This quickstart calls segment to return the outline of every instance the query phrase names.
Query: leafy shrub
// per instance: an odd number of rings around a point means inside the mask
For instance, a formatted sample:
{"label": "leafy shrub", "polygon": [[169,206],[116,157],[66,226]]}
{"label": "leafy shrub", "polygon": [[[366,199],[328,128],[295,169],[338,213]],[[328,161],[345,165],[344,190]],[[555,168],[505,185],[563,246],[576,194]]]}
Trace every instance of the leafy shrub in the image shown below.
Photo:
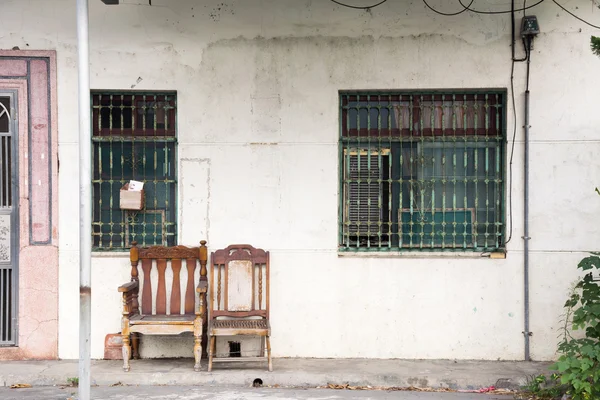
{"label": "leafy shrub", "polygon": [[549,377],[543,375],[532,376],[527,379],[528,383],[522,388],[522,392],[515,395],[516,399],[525,399],[529,400],[534,399],[554,399],[559,398],[566,393],[568,386],[560,384],[560,375],[556,374],[553,374]]}
{"label": "leafy shrub", "polygon": [[[579,262],[578,268],[587,273],[578,283],[565,304],[566,314],[563,336],[558,348],[561,356],[551,368],[557,370],[561,375],[561,383],[568,386],[568,391],[573,400],[593,400],[600,399],[600,287],[593,277],[593,271],[600,271],[600,253],[593,253]],[[571,330],[579,330],[584,331],[583,337],[574,338],[571,334]]]}

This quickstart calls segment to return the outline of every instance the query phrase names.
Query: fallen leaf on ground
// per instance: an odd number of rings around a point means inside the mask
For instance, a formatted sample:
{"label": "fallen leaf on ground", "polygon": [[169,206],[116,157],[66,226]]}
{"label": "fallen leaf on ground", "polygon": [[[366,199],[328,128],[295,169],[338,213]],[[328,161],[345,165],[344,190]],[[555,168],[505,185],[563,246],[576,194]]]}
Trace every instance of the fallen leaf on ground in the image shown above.
{"label": "fallen leaf on ground", "polygon": [[329,383],[325,386],[317,386],[318,389],[350,390],[366,390],[389,391],[403,391],[426,392],[465,392],[476,393],[499,394],[509,395],[516,392],[508,389],[498,389],[492,386],[475,390],[457,390],[449,388],[413,387],[415,386],[401,387],[369,386],[371,385],[363,386],[352,386],[348,384],[339,384]]}
{"label": "fallen leaf on ground", "polygon": [[11,389],[27,388],[31,388],[33,386],[29,384],[19,383],[18,383],[10,386]]}

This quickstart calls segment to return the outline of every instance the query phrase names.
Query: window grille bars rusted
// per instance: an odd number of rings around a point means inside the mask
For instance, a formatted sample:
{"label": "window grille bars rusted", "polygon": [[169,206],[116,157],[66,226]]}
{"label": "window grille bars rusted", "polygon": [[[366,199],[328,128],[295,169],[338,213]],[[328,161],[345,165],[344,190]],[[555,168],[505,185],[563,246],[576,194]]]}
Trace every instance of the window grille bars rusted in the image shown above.
{"label": "window grille bars rusted", "polygon": [[[141,246],[156,245],[176,245],[176,196],[177,186],[176,163],[176,92],[127,92],[93,91],[91,96],[92,110],[93,174],[92,180],[93,192],[93,212],[92,233],[93,247],[98,250],[122,249],[129,247],[132,241],[137,241]],[[131,180],[144,181],[145,201],[143,210],[120,210],[119,190]]]}
{"label": "window grille bars rusted", "polygon": [[339,249],[345,251],[435,250],[490,251],[503,247],[505,230],[504,215],[504,184],[505,90],[475,90],[471,91],[340,92],[340,186]]}

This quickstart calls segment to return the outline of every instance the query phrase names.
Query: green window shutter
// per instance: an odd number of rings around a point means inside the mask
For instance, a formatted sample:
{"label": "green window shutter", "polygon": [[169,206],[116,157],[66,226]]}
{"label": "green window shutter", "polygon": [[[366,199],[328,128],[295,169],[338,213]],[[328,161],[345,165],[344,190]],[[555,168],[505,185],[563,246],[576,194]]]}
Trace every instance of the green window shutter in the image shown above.
{"label": "green window shutter", "polygon": [[348,163],[345,172],[345,190],[347,198],[344,214],[346,225],[345,235],[351,237],[353,243],[369,246],[371,242],[380,244],[387,220],[383,205],[385,201],[383,190],[383,170],[387,162],[388,153],[383,151],[371,151],[367,149],[347,150],[344,160]]}

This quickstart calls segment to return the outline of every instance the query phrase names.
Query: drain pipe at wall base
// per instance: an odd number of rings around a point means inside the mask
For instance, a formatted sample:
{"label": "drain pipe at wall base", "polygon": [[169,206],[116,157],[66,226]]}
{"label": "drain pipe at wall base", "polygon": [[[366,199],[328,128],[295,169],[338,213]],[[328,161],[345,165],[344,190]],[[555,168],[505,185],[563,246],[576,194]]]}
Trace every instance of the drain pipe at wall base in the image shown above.
{"label": "drain pipe at wall base", "polygon": [[[524,284],[524,327],[523,331],[524,339],[524,361],[531,361],[530,352],[530,338],[532,335],[530,329],[529,285],[529,174],[529,132],[530,126],[529,122],[530,96],[529,88],[530,60],[533,39],[539,32],[539,25],[535,16],[526,16],[524,8],[520,31],[525,51],[525,57],[519,59],[515,58],[515,0],[511,0],[511,59],[512,64],[511,73],[511,89],[513,101],[513,110],[516,118],[516,110],[514,102],[514,67],[516,62],[522,62],[526,61],[526,86],[524,102],[524,215],[524,233],[522,237],[524,241],[524,266],[523,270]],[[512,216],[511,218],[511,235],[505,244],[509,242],[512,235]],[[514,125],[515,134],[516,136],[516,119]],[[510,176],[512,188],[512,171]],[[513,151],[514,149],[514,136],[513,138]],[[512,154],[511,156],[511,168],[512,166]]]}
{"label": "drain pipe at wall base", "polygon": [[[529,240],[529,184],[529,73],[531,44],[535,35],[539,32],[539,27],[535,16],[527,17],[523,8],[523,18],[521,24],[521,35],[525,50],[525,57],[521,58],[515,58],[515,0],[511,0],[511,61],[512,65],[511,70],[511,91],[514,115],[514,132],[516,136],[516,110],[514,98],[514,68],[516,62],[527,62],[527,79],[525,95],[524,112],[524,145],[525,143],[524,156],[524,233],[523,237],[524,243],[524,327],[523,333],[524,337],[524,357],[525,361],[530,361],[530,339],[531,333],[529,329],[529,250],[528,242]],[[505,245],[511,240],[513,227],[512,222],[512,199],[510,203],[511,211],[511,233]],[[510,188],[512,188],[512,155],[511,153],[510,164],[510,176],[511,184]],[[513,152],[514,150],[514,135],[513,137]]]}
{"label": "drain pipe at wall base", "polygon": [[533,37],[528,35],[525,40],[527,57],[526,65],[526,84],[524,108],[524,233],[523,237],[524,243],[524,329],[523,333],[524,337],[524,357],[525,361],[531,361],[530,352],[530,338],[533,334],[530,332],[529,307],[529,243],[530,239],[529,232],[529,152],[530,106],[529,77],[531,49]]}
{"label": "drain pipe at wall base", "polygon": [[524,357],[525,361],[530,361],[530,336],[533,334],[530,332],[529,309],[529,225],[529,89],[525,92],[524,143],[524,228],[524,234],[523,238],[524,242],[524,332]]}

